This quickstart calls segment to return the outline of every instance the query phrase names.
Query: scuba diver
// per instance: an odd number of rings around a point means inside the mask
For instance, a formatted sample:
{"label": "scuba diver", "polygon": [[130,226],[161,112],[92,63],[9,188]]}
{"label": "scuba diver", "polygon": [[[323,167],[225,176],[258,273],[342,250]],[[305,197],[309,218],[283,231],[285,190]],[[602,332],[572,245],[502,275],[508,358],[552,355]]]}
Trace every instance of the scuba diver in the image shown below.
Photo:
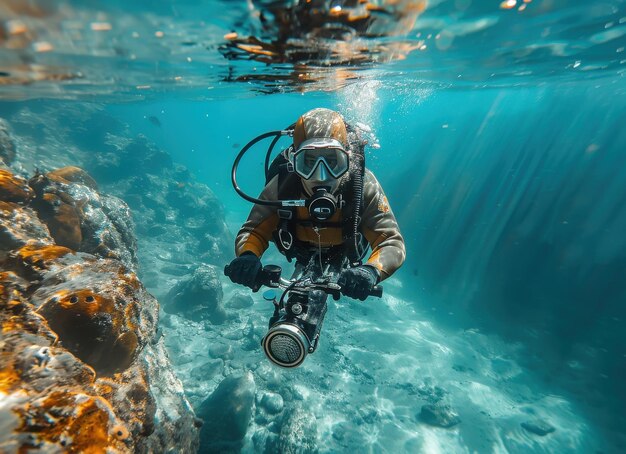
{"label": "scuba diver", "polygon": [[[345,123],[340,113],[324,108],[316,108],[302,115],[296,123],[285,130],[267,133],[254,139],[242,149],[233,166],[233,185],[240,195],[255,204],[237,236],[235,247],[236,257],[224,270],[232,282],[258,290],[263,281],[262,256],[271,241],[289,261],[296,260],[294,276],[301,275],[314,264],[317,268],[316,277],[332,275],[340,292],[346,296],[364,301],[370,294],[376,295],[377,284],[392,275],[405,261],[405,244],[382,188],[371,171],[365,169],[364,156],[365,142],[354,127]],[[235,176],[239,160],[248,149],[259,141],[275,135],[266,157],[266,185],[258,198],[249,197],[238,188]],[[291,317],[279,316],[278,307],[270,322],[270,332],[278,326],[293,325],[301,327],[298,337],[301,349],[314,351],[317,339],[311,339],[312,333],[318,336],[325,310],[326,293],[322,296],[323,311],[312,321],[315,330],[302,329],[302,315],[292,310]],[[293,136],[293,144],[280,152],[268,167],[271,149],[281,136]],[[293,361],[278,361],[264,346],[270,360],[284,367],[293,367]],[[300,298],[297,311],[312,304],[312,296]],[[369,246],[372,252],[363,264]],[[289,326],[288,335],[295,331]]]}

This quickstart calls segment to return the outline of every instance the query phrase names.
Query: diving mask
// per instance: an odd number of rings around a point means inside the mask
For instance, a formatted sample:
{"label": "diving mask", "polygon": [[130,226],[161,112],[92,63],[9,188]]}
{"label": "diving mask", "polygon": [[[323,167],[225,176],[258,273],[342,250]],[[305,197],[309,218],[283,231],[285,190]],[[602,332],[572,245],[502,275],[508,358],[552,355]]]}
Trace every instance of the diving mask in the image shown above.
{"label": "diving mask", "polygon": [[293,168],[298,175],[307,181],[311,177],[319,166],[323,165],[332,177],[338,179],[349,170],[349,159],[348,154],[342,144],[338,140],[330,138],[313,138],[303,142],[295,152],[292,157]]}

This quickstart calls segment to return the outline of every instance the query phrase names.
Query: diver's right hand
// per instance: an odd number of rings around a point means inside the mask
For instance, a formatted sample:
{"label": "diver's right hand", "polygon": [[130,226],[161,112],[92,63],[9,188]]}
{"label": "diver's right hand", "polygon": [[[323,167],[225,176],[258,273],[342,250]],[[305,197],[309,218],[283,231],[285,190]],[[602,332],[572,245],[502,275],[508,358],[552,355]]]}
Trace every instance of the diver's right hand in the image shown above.
{"label": "diver's right hand", "polygon": [[248,251],[233,260],[227,268],[227,275],[231,280],[232,282],[246,286],[255,289],[258,277],[262,267],[260,259],[253,253]]}

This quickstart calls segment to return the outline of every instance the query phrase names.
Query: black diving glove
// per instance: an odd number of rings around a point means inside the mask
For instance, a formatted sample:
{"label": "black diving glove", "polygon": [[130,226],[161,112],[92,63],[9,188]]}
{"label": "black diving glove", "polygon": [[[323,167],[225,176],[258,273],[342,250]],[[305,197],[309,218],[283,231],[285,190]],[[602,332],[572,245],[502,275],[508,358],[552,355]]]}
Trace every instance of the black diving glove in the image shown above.
{"label": "black diving glove", "polygon": [[345,295],[352,298],[358,299],[362,301],[368,297],[374,286],[378,283],[379,277],[378,271],[374,267],[367,265],[362,265],[356,267],[347,269],[342,271],[337,283],[342,287],[341,292]]}
{"label": "black diving glove", "polygon": [[262,268],[261,261],[254,253],[247,251],[232,261],[229,266],[228,275],[232,282],[246,286],[254,289],[259,274]]}

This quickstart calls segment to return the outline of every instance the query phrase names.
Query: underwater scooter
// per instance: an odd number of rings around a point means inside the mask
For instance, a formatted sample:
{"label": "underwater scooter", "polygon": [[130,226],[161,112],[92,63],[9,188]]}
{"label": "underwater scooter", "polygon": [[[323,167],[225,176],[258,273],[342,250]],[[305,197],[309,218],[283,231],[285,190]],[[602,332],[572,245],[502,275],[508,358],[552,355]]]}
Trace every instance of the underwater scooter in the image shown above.
{"label": "underwater scooter", "polygon": [[[329,294],[337,301],[341,295],[341,287],[337,282],[342,266],[326,265],[324,269],[320,268],[320,262],[318,254],[313,254],[306,266],[298,263],[291,279],[281,278],[282,268],[276,265],[267,265],[263,267],[256,285],[253,291],[257,291],[263,285],[273,288],[280,288],[284,290],[280,298],[276,298],[275,292],[271,290],[265,291],[262,298],[273,303],[275,311],[269,321],[269,329],[262,341],[263,350],[270,361],[279,366],[287,368],[297,367],[304,361],[307,355],[314,353],[317,347],[323,322],[327,309],[326,301]],[[382,297],[382,286],[374,286],[370,296]],[[225,274],[229,276],[230,268],[228,264],[225,268]]]}
{"label": "underwater scooter", "polygon": [[[308,354],[316,350],[327,306],[326,300],[330,294],[337,301],[341,295],[341,287],[337,283],[341,270],[348,266],[352,260],[344,256],[342,263],[329,263],[323,266],[320,253],[313,253],[306,265],[296,261],[296,268],[290,281],[281,277],[282,269],[276,265],[266,265],[261,271],[253,289],[256,293],[262,285],[285,290],[278,300],[273,290],[266,291],[263,296],[274,304],[274,312],[269,322],[269,329],[262,341],[263,350],[270,361],[281,367],[290,368],[300,366]],[[334,213],[337,206],[334,196],[324,191],[317,192],[308,200],[264,200],[252,197],[244,193],[239,187],[236,180],[236,174],[240,160],[250,148],[262,140],[273,137],[265,157],[265,170],[266,184],[271,180],[274,163],[270,164],[272,151],[281,137],[293,136],[293,124],[288,129],[265,133],[258,136],[245,145],[238,154],[233,164],[232,173],[232,183],[235,190],[242,198],[256,204],[284,207],[306,206],[312,218],[322,221],[329,218],[328,212]],[[381,297],[383,288],[377,285],[372,291],[371,296]],[[230,276],[230,265],[223,270],[226,276]],[[288,170],[293,171],[292,163],[287,162]]]}

